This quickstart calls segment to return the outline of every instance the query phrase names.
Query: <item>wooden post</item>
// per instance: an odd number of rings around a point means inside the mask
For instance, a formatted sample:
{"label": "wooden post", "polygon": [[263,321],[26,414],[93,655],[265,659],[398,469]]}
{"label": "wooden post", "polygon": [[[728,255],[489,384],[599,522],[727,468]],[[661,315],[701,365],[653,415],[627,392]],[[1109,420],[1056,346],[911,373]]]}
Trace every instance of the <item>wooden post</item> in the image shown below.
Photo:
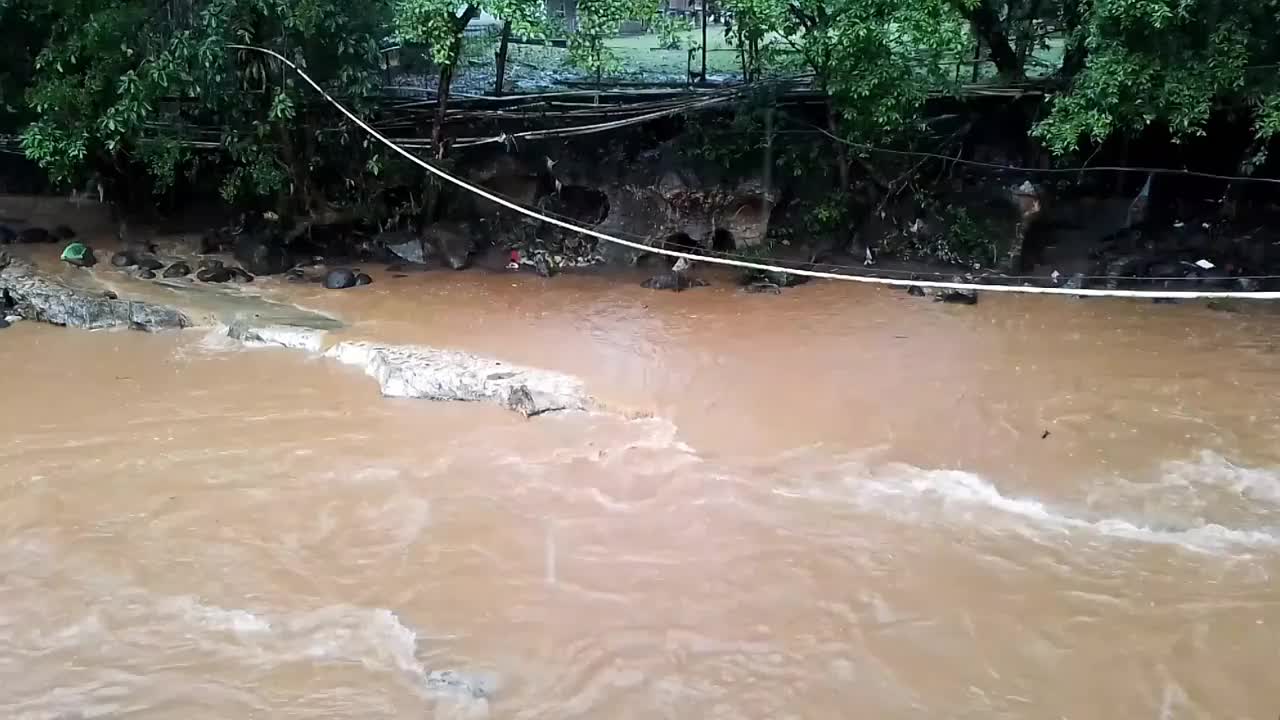
{"label": "wooden post", "polygon": [[702,47],[701,80],[704,85],[707,81],[707,9],[708,0],[701,0],[702,6]]}
{"label": "wooden post", "polygon": [[497,53],[496,64],[496,76],[494,92],[494,96],[502,96],[504,89],[505,74],[508,54],[509,39],[511,32],[511,21],[505,21],[503,26],[500,43]]}

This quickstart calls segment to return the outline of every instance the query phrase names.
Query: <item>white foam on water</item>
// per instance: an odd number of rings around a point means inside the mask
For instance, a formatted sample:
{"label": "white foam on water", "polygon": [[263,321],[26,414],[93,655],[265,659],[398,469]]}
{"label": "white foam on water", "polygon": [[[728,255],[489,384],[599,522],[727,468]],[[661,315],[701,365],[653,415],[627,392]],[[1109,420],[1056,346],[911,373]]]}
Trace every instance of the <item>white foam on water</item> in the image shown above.
{"label": "white foam on water", "polygon": [[[775,494],[790,497],[851,502],[870,511],[892,513],[900,517],[948,522],[967,521],[977,524],[989,524],[995,514],[1019,521],[1020,529],[1032,532],[1074,533],[1079,532],[1142,543],[1172,545],[1199,552],[1211,553],[1280,548],[1280,536],[1274,528],[1232,527],[1200,518],[1177,524],[1152,522],[1148,519],[1120,514],[1093,516],[1089,513],[1051,505],[1035,498],[1005,494],[994,484],[976,474],[953,470],[927,470],[903,464],[891,464],[875,468],[862,464],[852,464],[846,468],[845,481],[834,493],[829,487],[777,488]],[[1265,485],[1275,480],[1263,481],[1255,477],[1250,483]]]}
{"label": "white foam on water", "polygon": [[203,604],[190,597],[179,597],[164,600],[161,604],[163,611],[183,617],[186,622],[197,627],[215,631],[227,631],[238,635],[267,633],[271,631],[270,622],[246,610],[238,609],[226,609]]}

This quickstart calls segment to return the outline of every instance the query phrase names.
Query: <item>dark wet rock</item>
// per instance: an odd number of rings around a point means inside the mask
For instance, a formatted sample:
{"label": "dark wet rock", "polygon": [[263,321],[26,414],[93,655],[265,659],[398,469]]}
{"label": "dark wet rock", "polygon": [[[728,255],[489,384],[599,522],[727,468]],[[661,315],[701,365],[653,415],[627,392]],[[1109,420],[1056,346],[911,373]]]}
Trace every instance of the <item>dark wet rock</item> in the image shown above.
{"label": "dark wet rock", "polygon": [[52,234],[59,239],[64,240],[70,240],[78,236],[73,229],[66,225],[59,225],[53,228]]}
{"label": "dark wet rock", "polygon": [[374,237],[374,242],[378,244],[394,257],[407,262],[417,264],[424,264],[427,260],[427,249],[422,238],[414,233],[407,231],[382,232]]}
{"label": "dark wet rock", "polygon": [[199,271],[196,275],[197,280],[207,283],[224,283],[229,281],[233,278],[231,273],[226,267],[215,267],[213,268],[207,268]]}
{"label": "dark wet rock", "polygon": [[175,262],[163,271],[163,277],[168,278],[176,278],[185,277],[193,273],[191,268],[186,262]]}
{"label": "dark wet rock", "polygon": [[748,293],[759,294],[782,294],[782,288],[775,284],[764,280],[754,281],[743,286],[743,290]]}
{"label": "dark wet rock", "polygon": [[129,251],[122,251],[114,254],[111,259],[111,264],[116,267],[122,268],[134,266],[136,263],[134,256]]}
{"label": "dark wet rock", "polygon": [[434,227],[431,232],[431,238],[447,266],[454,270],[462,270],[470,266],[476,248],[474,239],[467,228],[445,227]]}
{"label": "dark wet rock", "polygon": [[135,264],[143,270],[158,271],[164,269],[164,263],[154,256],[140,256],[136,257]]}
{"label": "dark wet rock", "polygon": [[190,326],[190,319],[175,309],[143,301],[108,298],[98,292],[72,287],[39,274],[32,264],[0,255],[0,295],[10,298],[17,314],[27,319],[83,329],[102,329],[116,327],[125,327],[142,330],[176,329]]}
{"label": "dark wet rock", "polygon": [[272,275],[284,272],[292,265],[287,252],[270,234],[245,234],[236,239],[234,247],[234,256],[244,269],[255,275]]}
{"label": "dark wet rock", "polygon": [[935,296],[935,300],[946,303],[956,304],[973,305],[978,302],[978,296],[976,291],[968,290],[961,290],[947,289],[939,291]]}
{"label": "dark wet rock", "polygon": [[0,245],[5,244],[13,244],[17,239],[17,233],[9,227],[5,225],[0,225]]}
{"label": "dark wet rock", "polygon": [[230,281],[238,283],[248,283],[253,282],[254,276],[242,268],[238,267],[231,267],[226,269],[230,276]]}
{"label": "dark wet rock", "polygon": [[1187,274],[1187,269],[1182,263],[1174,261],[1157,261],[1148,265],[1144,274],[1146,277],[1166,279],[1173,278],[1184,278]]}
{"label": "dark wet rock", "polygon": [[350,269],[336,269],[331,271],[324,277],[323,284],[326,289],[344,289],[352,287],[356,285],[356,275]]}
{"label": "dark wet rock", "polygon": [[708,286],[706,282],[698,279],[691,278],[685,273],[673,271],[667,271],[658,274],[641,283],[642,287],[655,290],[670,290],[678,292],[694,287]]}
{"label": "dark wet rock", "polygon": [[139,269],[136,274],[136,277],[140,279],[148,280],[157,279],[157,274],[153,270],[143,269]]}
{"label": "dark wet rock", "polygon": [[7,319],[0,317],[0,330],[5,329],[11,327],[11,323]]}
{"label": "dark wet rock", "polygon": [[[976,290],[945,288],[940,288],[935,291],[934,297],[935,301],[954,304],[973,305],[978,302],[978,294]],[[959,277],[953,277],[950,282],[955,283],[960,283],[964,280]]]}
{"label": "dark wet rock", "polygon": [[232,247],[234,240],[234,236],[225,230],[221,229],[213,229],[205,232],[200,239],[200,254],[207,254],[223,252]]}
{"label": "dark wet rock", "polygon": [[34,227],[25,229],[18,233],[17,242],[27,244],[37,244],[54,242],[56,240],[45,228]]}
{"label": "dark wet rock", "polygon": [[908,287],[907,292],[910,296],[919,297],[925,297],[926,295],[925,291],[921,286],[913,285]]}
{"label": "dark wet rock", "polygon": [[305,272],[300,268],[293,268],[285,273],[285,277],[288,282],[306,282],[308,279]]}
{"label": "dark wet rock", "polygon": [[365,273],[357,273],[355,279],[355,284],[358,286],[362,286],[371,284],[373,282],[372,277]]}

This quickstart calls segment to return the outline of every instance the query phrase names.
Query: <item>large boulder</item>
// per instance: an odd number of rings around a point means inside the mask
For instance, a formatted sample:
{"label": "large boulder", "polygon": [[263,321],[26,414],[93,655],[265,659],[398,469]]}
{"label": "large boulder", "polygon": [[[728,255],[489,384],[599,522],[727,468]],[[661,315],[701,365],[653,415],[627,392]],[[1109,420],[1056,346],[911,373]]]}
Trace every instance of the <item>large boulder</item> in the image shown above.
{"label": "large boulder", "polygon": [[415,264],[425,264],[428,260],[428,248],[424,242],[422,237],[411,231],[389,231],[380,233],[374,237],[375,243],[400,260]]}
{"label": "large boulder", "polygon": [[324,287],[328,289],[344,289],[356,286],[357,282],[357,275],[351,269],[335,269],[327,273],[323,281]]}
{"label": "large boulder", "polygon": [[233,255],[247,271],[255,275],[272,275],[285,272],[292,264],[288,253],[279,240],[269,232],[245,233],[235,240]]}
{"label": "large boulder", "polygon": [[437,251],[446,265],[455,270],[466,269],[471,263],[473,255],[477,249],[475,240],[470,230],[466,225],[453,223],[437,223],[426,230],[426,235],[433,248]]}

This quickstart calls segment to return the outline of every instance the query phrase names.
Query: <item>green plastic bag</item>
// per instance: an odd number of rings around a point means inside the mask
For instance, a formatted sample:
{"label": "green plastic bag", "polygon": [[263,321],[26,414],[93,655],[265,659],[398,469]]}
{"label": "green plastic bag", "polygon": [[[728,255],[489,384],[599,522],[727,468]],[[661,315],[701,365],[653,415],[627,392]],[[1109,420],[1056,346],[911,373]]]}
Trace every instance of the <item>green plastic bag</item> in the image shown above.
{"label": "green plastic bag", "polygon": [[80,267],[87,267],[94,264],[94,258],[92,250],[82,243],[75,242],[68,245],[64,250],[61,256],[61,260]]}

